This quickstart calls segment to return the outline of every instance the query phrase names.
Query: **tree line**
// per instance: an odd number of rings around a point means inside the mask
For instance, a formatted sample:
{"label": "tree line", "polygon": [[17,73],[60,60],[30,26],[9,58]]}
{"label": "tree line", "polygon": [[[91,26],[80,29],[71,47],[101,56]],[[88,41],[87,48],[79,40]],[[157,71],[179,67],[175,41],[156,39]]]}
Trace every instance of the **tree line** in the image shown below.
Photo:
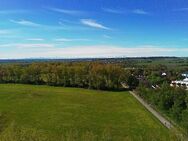
{"label": "tree line", "polygon": [[95,62],[85,62],[77,63],[43,63],[21,64],[12,64],[0,65],[0,83],[18,83],[27,84],[44,85],[42,84],[54,86],[75,87],[88,88],[92,89],[111,90],[118,90],[122,88],[121,83],[123,82],[127,82],[131,85],[132,84],[134,84],[135,78],[132,76],[130,71],[126,71],[120,64],[111,64]]}

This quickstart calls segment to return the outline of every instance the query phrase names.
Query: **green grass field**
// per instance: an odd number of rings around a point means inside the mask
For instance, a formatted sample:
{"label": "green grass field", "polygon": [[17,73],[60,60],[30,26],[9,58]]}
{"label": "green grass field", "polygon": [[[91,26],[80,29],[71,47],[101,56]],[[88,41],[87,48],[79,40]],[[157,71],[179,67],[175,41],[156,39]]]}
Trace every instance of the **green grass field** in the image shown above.
{"label": "green grass field", "polygon": [[127,92],[113,92],[89,90],[76,88],[67,88],[43,86],[20,85],[6,84],[0,84],[0,131],[2,134],[7,131],[10,125],[14,124],[14,126],[24,129],[29,133],[34,131],[35,137],[39,133],[54,141],[62,139],[64,141],[78,140],[83,141],[98,140],[121,141],[142,141],[140,140],[149,141],[169,140],[169,131],[164,127],[147,111]]}

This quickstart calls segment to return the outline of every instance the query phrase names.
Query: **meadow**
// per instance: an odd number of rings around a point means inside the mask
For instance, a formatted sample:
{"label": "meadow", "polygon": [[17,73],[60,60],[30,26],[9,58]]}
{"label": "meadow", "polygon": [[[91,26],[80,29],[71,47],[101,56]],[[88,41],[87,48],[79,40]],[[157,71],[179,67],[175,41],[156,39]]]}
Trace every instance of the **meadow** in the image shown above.
{"label": "meadow", "polygon": [[144,141],[165,141],[170,139],[170,132],[150,113],[127,92],[123,91],[119,92],[115,92],[92,90],[77,88],[49,87],[51,86],[38,86],[14,84],[0,84],[0,141],[47,141],[45,140],[54,141],[58,140],[61,141],[102,141]]}

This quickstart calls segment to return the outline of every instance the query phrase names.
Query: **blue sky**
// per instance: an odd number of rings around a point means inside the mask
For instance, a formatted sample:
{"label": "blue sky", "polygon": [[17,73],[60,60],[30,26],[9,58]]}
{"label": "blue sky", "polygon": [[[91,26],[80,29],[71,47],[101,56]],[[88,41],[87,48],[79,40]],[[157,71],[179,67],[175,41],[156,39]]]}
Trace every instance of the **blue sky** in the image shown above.
{"label": "blue sky", "polygon": [[188,0],[104,0],[22,0],[0,0],[0,58],[72,58],[95,57],[123,57],[158,56],[183,56],[188,57]]}

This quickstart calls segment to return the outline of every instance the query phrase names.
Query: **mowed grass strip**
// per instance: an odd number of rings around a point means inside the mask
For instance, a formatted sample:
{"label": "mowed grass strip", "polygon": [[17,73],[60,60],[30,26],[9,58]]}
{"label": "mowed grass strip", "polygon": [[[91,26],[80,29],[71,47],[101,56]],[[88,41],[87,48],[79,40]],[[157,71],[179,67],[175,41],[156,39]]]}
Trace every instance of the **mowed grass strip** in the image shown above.
{"label": "mowed grass strip", "polygon": [[165,127],[161,125],[159,121],[150,113],[127,92],[112,92],[91,90],[75,88],[50,87],[48,86],[39,86],[12,84],[0,84],[0,113],[5,114],[9,124],[13,122],[20,127],[36,129],[37,130],[43,131],[55,140],[66,132],[72,131],[81,134],[87,132],[92,132],[95,136],[101,135],[104,131],[108,131],[109,136],[111,136],[111,140],[118,141],[122,141],[128,139],[135,140],[140,140],[140,138],[151,140],[151,138],[157,140],[168,140],[169,132]]}

